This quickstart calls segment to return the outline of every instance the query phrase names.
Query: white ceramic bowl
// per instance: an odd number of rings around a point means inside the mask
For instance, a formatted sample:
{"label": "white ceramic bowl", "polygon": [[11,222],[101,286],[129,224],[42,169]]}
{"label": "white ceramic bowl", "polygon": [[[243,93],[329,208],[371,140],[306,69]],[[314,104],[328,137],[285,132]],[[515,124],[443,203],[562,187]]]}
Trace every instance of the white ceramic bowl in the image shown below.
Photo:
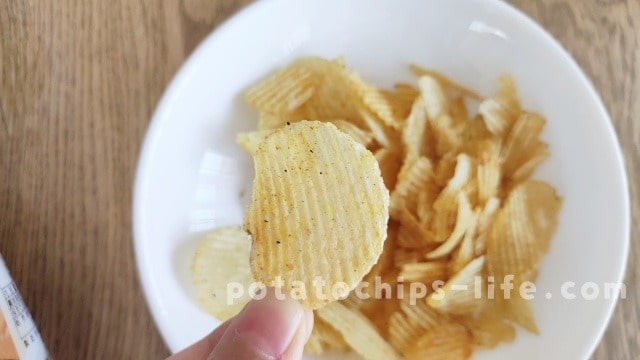
{"label": "white ceramic bowl", "polygon": [[[244,104],[241,95],[248,86],[271,71],[303,55],[344,56],[347,64],[359,70],[365,78],[380,86],[391,86],[395,81],[412,79],[406,66],[411,61],[442,71],[460,82],[489,96],[495,89],[498,75],[507,72],[514,77],[525,107],[541,113],[549,119],[543,137],[550,145],[552,156],[535,175],[553,184],[564,198],[559,227],[549,253],[542,261],[537,294],[533,304],[541,333],[538,337],[519,330],[516,342],[474,354],[476,359],[586,359],[600,340],[617,298],[601,296],[605,283],[621,282],[627,256],[629,233],[629,207],[626,175],[617,139],[603,104],[580,68],[549,34],[513,7],[498,1],[396,0],[262,0],[248,7],[211,34],[186,62],[164,94],[153,117],[139,161],[134,198],[134,245],[140,277],[151,312],[169,348],[175,352],[209,332],[218,322],[198,309],[187,273],[194,246],[204,231],[216,226],[240,223],[250,193],[253,169],[251,159],[234,142],[236,132],[255,128],[257,114]],[[580,286],[590,281],[601,287],[601,295],[593,301],[580,297]],[[559,290],[565,281],[575,282],[576,300],[563,299]]]}

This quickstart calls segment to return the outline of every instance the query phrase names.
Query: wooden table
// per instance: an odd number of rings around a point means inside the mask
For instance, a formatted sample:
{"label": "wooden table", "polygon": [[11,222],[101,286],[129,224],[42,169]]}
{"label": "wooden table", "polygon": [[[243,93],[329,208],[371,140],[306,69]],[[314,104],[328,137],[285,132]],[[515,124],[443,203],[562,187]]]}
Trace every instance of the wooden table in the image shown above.
{"label": "wooden table", "polygon": [[[82,1],[0,0],[0,248],[51,352],[55,359],[159,359],[169,354],[146,307],[137,278],[131,244],[131,190],[138,151],[151,114],[167,83],[187,56],[206,34],[249,1],[245,0],[145,0]],[[548,29],[573,55],[599,91],[618,131],[629,171],[634,212],[632,244],[626,280],[628,298],[620,303],[594,359],[631,359],[640,356],[639,314],[640,228],[640,96],[640,2],[636,0],[548,0],[540,1],[516,0],[518,6]]]}

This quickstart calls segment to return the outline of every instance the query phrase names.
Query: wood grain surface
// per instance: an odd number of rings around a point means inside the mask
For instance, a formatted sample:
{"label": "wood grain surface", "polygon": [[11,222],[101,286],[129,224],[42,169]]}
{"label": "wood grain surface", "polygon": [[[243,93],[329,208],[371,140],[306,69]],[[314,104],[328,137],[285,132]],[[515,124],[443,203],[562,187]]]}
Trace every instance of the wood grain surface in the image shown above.
{"label": "wood grain surface", "polygon": [[[146,307],[137,278],[131,242],[131,191],[138,151],[152,111],[168,82],[186,57],[208,32],[250,1],[244,0],[145,0],[82,1],[0,0],[0,248],[51,353],[55,359],[159,359],[169,355]],[[609,110],[624,150],[630,179],[633,211],[632,243],[626,280],[628,298],[620,302],[605,337],[592,358],[597,359],[634,359],[640,356],[639,308],[640,228],[640,1],[636,0],[547,0],[539,1],[517,0],[512,2],[544,26],[569,50],[593,82]]]}

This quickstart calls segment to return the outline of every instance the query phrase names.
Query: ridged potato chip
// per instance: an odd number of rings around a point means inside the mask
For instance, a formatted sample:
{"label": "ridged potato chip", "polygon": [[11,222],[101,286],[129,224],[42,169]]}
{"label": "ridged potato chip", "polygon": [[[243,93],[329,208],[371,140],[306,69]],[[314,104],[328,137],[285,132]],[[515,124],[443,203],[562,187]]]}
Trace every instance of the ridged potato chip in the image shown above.
{"label": "ridged potato chip", "polygon": [[[319,308],[340,297],[332,289],[336,283],[344,283],[350,292],[377,261],[382,251],[387,228],[389,196],[373,154],[331,124],[314,121],[301,121],[285,127],[268,136],[259,146],[254,157],[255,171],[253,198],[245,216],[245,229],[254,237],[251,252],[251,269],[256,280],[272,285],[277,278],[282,278],[284,288],[304,287],[306,297],[300,301],[309,308]],[[321,277],[319,285],[317,276]]]}
{"label": "ridged potato chip", "polygon": [[251,132],[243,133],[239,133],[236,137],[236,142],[244,148],[250,155],[254,155],[258,147],[263,140],[275,130],[259,130]]}
{"label": "ridged potato chip", "polygon": [[502,279],[507,275],[524,276],[537,267],[538,262],[548,249],[551,238],[557,225],[557,215],[561,205],[561,200],[556,194],[554,189],[544,182],[529,180],[519,185],[512,190],[505,202],[503,208],[499,210],[488,234],[486,248],[488,274],[494,276],[498,279]]}
{"label": "ridged potato chip", "polygon": [[196,290],[198,300],[202,308],[220,321],[224,321],[237,314],[250,299],[250,294],[246,291],[240,299],[234,299],[230,304],[227,292],[227,285],[231,282],[236,282],[247,288],[253,280],[249,265],[249,255],[251,247],[251,237],[239,226],[231,226],[218,228],[209,233],[199,244],[192,262],[191,269],[192,282]]}
{"label": "ridged potato chip", "polygon": [[411,360],[449,360],[468,359],[472,350],[472,339],[470,331],[462,325],[455,323],[447,323],[434,328],[422,335],[406,352],[406,359]]}
{"label": "ridged potato chip", "polygon": [[391,345],[386,342],[367,318],[357,311],[347,308],[339,302],[335,302],[316,311],[320,318],[328,323],[342,335],[346,343],[357,353],[365,359],[379,359],[383,360],[392,359],[399,359],[398,355]]}
{"label": "ridged potato chip", "polygon": [[481,276],[484,266],[485,258],[482,256],[473,260],[459,272],[450,278],[438,291],[432,293],[427,298],[427,304],[440,312],[452,315],[474,315],[480,313],[486,303],[483,288],[483,282],[481,282],[479,289],[476,285],[476,278]]}
{"label": "ridged potato chip", "polygon": [[269,76],[248,90],[245,97],[248,103],[260,111],[277,114],[288,113],[293,111],[309,100],[314,93],[315,87],[312,71],[299,62],[297,62]]}

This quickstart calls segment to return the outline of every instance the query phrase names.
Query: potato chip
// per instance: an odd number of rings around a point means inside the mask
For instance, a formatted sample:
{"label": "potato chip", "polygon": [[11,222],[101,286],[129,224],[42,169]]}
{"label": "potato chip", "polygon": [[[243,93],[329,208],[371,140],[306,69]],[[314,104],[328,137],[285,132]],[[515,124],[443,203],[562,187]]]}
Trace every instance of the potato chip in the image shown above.
{"label": "potato chip", "polygon": [[[528,331],[535,334],[539,334],[539,330],[536,323],[532,307],[530,301],[521,297],[516,291],[512,291],[511,296],[507,299],[503,299],[502,297],[498,297],[495,299],[496,307],[501,315],[506,319],[522,327]],[[516,280],[513,285],[515,289],[519,288],[521,283]]]}
{"label": "potato chip", "polygon": [[492,309],[486,310],[476,317],[466,317],[462,318],[461,322],[465,327],[471,331],[474,345],[481,348],[493,348],[502,342],[512,342],[515,338],[515,328],[509,323],[503,320],[492,310]]}
{"label": "potato chip", "polygon": [[432,250],[425,255],[426,259],[431,260],[448,255],[460,242],[468,229],[475,223],[475,216],[468,199],[464,193],[459,193],[457,199],[458,208],[457,211],[457,216],[454,229],[449,236],[440,246],[433,250]]}
{"label": "potato chip", "polygon": [[404,280],[404,281],[409,283],[414,282],[420,282],[425,284],[430,287],[430,286],[434,281],[439,280],[445,281],[448,277],[448,263],[444,261],[437,261],[417,262],[417,260],[414,262],[402,264],[400,267],[400,275]]}
{"label": "potato chip", "polygon": [[452,273],[458,273],[477,256],[475,252],[476,248],[476,242],[478,223],[478,219],[480,215],[480,210],[475,210],[466,230],[463,238],[457,250],[453,255],[450,264],[450,269]]}
{"label": "potato chip", "polygon": [[427,75],[419,77],[418,83],[422,100],[423,100],[426,113],[430,121],[433,121],[443,115],[448,114],[448,99],[440,83],[434,78]]}
{"label": "potato chip", "polygon": [[484,207],[478,215],[477,227],[477,231],[478,235],[475,239],[474,246],[474,252],[476,256],[483,255],[486,250],[486,236],[490,226],[493,222],[496,213],[500,206],[500,198],[492,197],[485,203]]}
{"label": "potato chip", "polygon": [[503,208],[499,210],[488,234],[486,254],[488,274],[502,280],[506,275],[524,276],[535,268],[543,255],[548,249],[551,237],[557,225],[557,215],[561,205],[561,201],[552,187],[544,182],[529,180],[519,185],[513,189],[506,200]]}
{"label": "potato chip", "polygon": [[430,134],[429,131],[429,123],[427,120],[427,115],[425,105],[420,95],[413,104],[404,126],[402,138],[404,147],[405,157],[405,162],[410,163],[421,156],[431,156],[433,155],[426,143]]}
{"label": "potato chip", "polygon": [[480,103],[478,111],[485,123],[488,130],[493,134],[498,136],[502,136],[509,131],[511,127],[521,113],[521,109],[514,82],[509,76],[504,75],[500,77],[500,87],[497,93],[492,98],[484,100]]}
{"label": "potato chip", "polygon": [[470,262],[459,272],[453,276],[437,291],[430,294],[427,299],[427,304],[440,312],[453,315],[471,315],[480,313],[485,305],[482,284],[485,282],[476,282],[482,274],[485,259],[483,256],[475,259]]}
{"label": "potato chip", "polygon": [[539,164],[540,164],[550,156],[547,144],[539,142],[532,148],[527,159],[522,162],[520,166],[515,169],[511,175],[511,183],[517,183],[523,181],[530,177]]}
{"label": "potato chip", "polygon": [[479,142],[480,147],[478,157],[477,155],[478,162],[477,166],[478,194],[479,201],[482,205],[490,198],[497,196],[501,183],[502,173],[500,160],[499,145],[493,142],[487,141]]}
{"label": "potato chip", "polygon": [[345,120],[332,120],[328,121],[335,125],[338,129],[351,136],[354,140],[367,147],[371,144],[374,139],[373,135],[369,132],[362,129],[356,125],[352,123]]}
{"label": "potato chip", "polygon": [[457,83],[446,76],[436,71],[424,68],[414,64],[410,64],[410,70],[417,76],[429,76],[437,80],[441,84],[451,89],[455,90],[461,95],[473,99],[478,100],[482,100],[482,96],[471,90]]}
{"label": "potato chip", "polygon": [[399,206],[395,219],[400,222],[400,226],[398,230],[397,241],[398,246],[405,248],[410,248],[415,249],[427,247],[433,247],[434,243],[435,243],[433,235],[429,230],[420,223],[418,219],[403,206]]}
{"label": "potato chip", "polygon": [[314,77],[312,71],[299,62],[291,65],[269,76],[248,90],[245,97],[248,103],[260,111],[276,114],[288,113],[293,111],[309,100],[314,93],[315,88]]}
{"label": "potato chip", "polygon": [[395,90],[394,95],[395,105],[397,113],[397,117],[400,119],[404,119],[408,116],[412,106],[420,92],[412,85],[405,83],[398,83],[393,86]]}
{"label": "potato chip", "polygon": [[267,136],[271,134],[275,130],[259,130],[255,131],[246,133],[239,133],[236,137],[236,142],[244,148],[249,154],[254,155],[256,150],[259,145]]}
{"label": "potato chip", "polygon": [[436,213],[432,222],[432,228],[436,242],[443,242],[449,237],[455,223],[458,204],[458,195],[464,187],[470,180],[472,176],[472,160],[467,154],[458,154],[454,173],[445,187],[434,202],[433,207]]}
{"label": "potato chip", "polygon": [[382,122],[378,117],[368,110],[364,108],[359,108],[359,114],[360,118],[367,128],[370,130],[378,144],[384,147],[395,148],[398,141],[396,140],[400,137],[400,133],[395,129]]}
{"label": "potato chip", "polygon": [[[301,121],[285,127],[268,136],[259,146],[254,157],[256,174],[254,182],[253,198],[245,217],[245,228],[253,237],[250,263],[254,278],[266,284],[272,284],[280,277],[285,288],[304,290],[303,306],[318,308],[341,297],[332,289],[335,283],[345,283],[351,291],[375,263],[381,254],[386,234],[388,216],[389,196],[373,154],[331,124],[314,121]],[[323,275],[319,285],[315,275]]]}
{"label": "potato chip", "polygon": [[500,155],[504,164],[504,172],[506,176],[510,176],[535,153],[540,143],[539,136],[545,124],[545,120],[537,114],[530,113],[526,113],[518,117],[513,126],[506,139],[504,146]]}
{"label": "potato chip", "polygon": [[396,187],[398,175],[402,164],[402,158],[398,151],[392,148],[385,147],[377,150],[375,153],[375,157],[378,162],[385,185],[389,191],[393,191]]}
{"label": "potato chip", "polygon": [[380,90],[372,86],[363,80],[361,75],[352,70],[347,72],[348,74],[348,83],[355,96],[361,101],[363,105],[383,122],[387,126],[398,129],[401,127],[400,120],[395,117],[394,109],[391,102],[390,103]]}
{"label": "potato chip", "polygon": [[437,189],[432,185],[433,171],[433,167],[431,161],[425,157],[418,157],[415,161],[409,162],[405,162],[398,176],[398,180],[395,188],[391,195],[391,214],[395,219],[396,211],[399,207],[405,207],[410,212],[417,210],[417,203],[419,194],[425,192],[434,196],[432,203],[435,199]]}
{"label": "potato chip", "polygon": [[423,335],[413,344],[408,349],[405,356],[407,360],[449,360],[468,359],[472,351],[472,340],[471,333],[464,326],[454,323],[448,323],[432,329]]}
{"label": "potato chip", "polygon": [[238,299],[227,293],[227,287],[229,283],[236,282],[242,285],[246,289],[253,280],[249,265],[249,255],[251,247],[251,237],[239,226],[219,227],[210,233],[198,244],[191,266],[191,276],[196,292],[199,303],[204,310],[219,320],[224,321],[237,314],[250,299],[250,295],[247,291]]}
{"label": "potato chip", "polygon": [[390,222],[387,229],[387,237],[384,244],[382,253],[375,264],[368,273],[364,276],[363,281],[374,282],[375,277],[383,275],[389,268],[393,266],[394,254],[397,239],[398,227],[396,223]]}
{"label": "potato chip", "polygon": [[316,311],[318,316],[329,324],[342,335],[346,343],[357,353],[365,359],[398,359],[399,357],[395,350],[382,338],[368,319],[360,313],[350,309],[338,302],[334,302]]}
{"label": "potato chip", "polygon": [[323,320],[319,317],[317,313],[314,313],[314,325],[313,332],[316,333],[320,341],[324,347],[330,348],[334,350],[338,350],[345,351],[349,349],[349,345],[345,341],[343,337],[334,327]]}
{"label": "potato chip", "polygon": [[400,309],[393,314],[389,320],[389,339],[393,347],[405,355],[408,348],[414,343],[426,332],[432,329],[448,322],[448,318],[442,315],[425,303],[424,299],[419,299],[413,306],[406,296],[400,303]]}
{"label": "potato chip", "polygon": [[311,120],[342,119],[350,121],[359,127],[364,125],[360,119],[358,102],[354,100],[354,94],[349,85],[349,77],[343,61],[340,59],[328,60],[317,57],[306,57],[296,60],[312,71],[314,75],[315,89],[313,96],[308,100],[300,110],[300,120]]}
{"label": "potato chip", "polygon": [[321,339],[316,327],[315,325],[304,347],[304,353],[311,355],[318,355],[322,354],[325,350]]}

